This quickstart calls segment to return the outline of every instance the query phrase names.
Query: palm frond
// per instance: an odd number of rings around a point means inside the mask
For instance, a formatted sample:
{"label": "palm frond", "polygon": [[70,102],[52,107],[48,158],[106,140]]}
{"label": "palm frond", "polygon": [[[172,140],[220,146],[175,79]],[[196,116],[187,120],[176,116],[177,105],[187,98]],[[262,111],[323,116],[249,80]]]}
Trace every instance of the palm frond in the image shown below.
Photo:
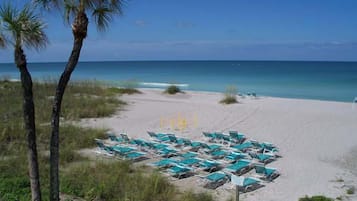
{"label": "palm frond", "polygon": [[10,5],[5,6],[0,8],[0,16],[3,20],[3,26],[4,34],[8,33],[8,39],[11,40],[14,45],[18,47],[23,45],[29,48],[33,48],[37,50],[41,48],[45,47],[48,42],[48,39],[44,31],[45,27],[45,23],[41,20],[39,15],[36,14],[34,8],[28,5],[23,8],[19,10],[14,7]]}
{"label": "palm frond", "polygon": [[78,11],[78,1],[74,0],[64,0],[64,18],[67,23],[70,23],[71,19],[74,18],[74,17]]}
{"label": "palm frond", "polygon": [[63,1],[61,0],[33,0],[33,4],[36,6],[38,6],[46,9],[47,10],[52,10],[50,9],[54,8],[60,9],[62,7],[63,3]]}
{"label": "palm frond", "polygon": [[93,10],[92,11],[92,16],[97,27],[98,31],[105,31],[105,30],[109,25],[109,23],[113,20],[113,16],[117,14],[121,15],[122,13],[122,6],[124,1],[122,0],[93,0],[89,1],[91,2],[89,9]]}

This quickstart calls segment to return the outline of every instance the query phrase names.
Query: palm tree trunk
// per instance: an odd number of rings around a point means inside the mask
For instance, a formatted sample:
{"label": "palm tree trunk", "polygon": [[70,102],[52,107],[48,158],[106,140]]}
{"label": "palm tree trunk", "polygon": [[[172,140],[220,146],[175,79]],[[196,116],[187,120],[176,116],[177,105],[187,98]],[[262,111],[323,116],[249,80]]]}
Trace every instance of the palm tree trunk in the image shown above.
{"label": "palm tree trunk", "polygon": [[21,81],[23,92],[23,96],[24,100],[23,104],[23,108],[25,127],[27,136],[28,146],[28,163],[29,173],[31,188],[32,201],[41,201],[41,194],[39,176],[39,170],[37,152],[36,138],[35,117],[34,105],[33,98],[32,83],[32,79],[30,73],[28,72],[26,58],[21,47],[17,47],[19,48],[15,48],[15,62],[21,74]]}
{"label": "palm tree trunk", "polygon": [[59,201],[59,126],[61,107],[63,96],[68,83],[70,79],[71,75],[75,68],[77,64],[79,59],[82,46],[87,33],[88,19],[84,12],[79,12],[72,26],[72,30],[74,38],[74,42],[72,52],[70,56],[67,64],[61,76],[57,86],[52,111],[51,129],[52,128],[50,147],[50,201]]}

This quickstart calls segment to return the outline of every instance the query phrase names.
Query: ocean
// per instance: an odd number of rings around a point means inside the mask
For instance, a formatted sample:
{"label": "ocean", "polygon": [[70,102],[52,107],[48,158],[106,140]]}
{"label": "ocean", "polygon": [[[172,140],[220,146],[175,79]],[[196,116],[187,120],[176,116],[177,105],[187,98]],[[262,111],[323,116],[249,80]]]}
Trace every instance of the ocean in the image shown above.
{"label": "ocean", "polygon": [[[281,61],[113,61],[107,62],[80,62],[72,76],[72,80],[98,80],[107,82],[116,85],[120,85],[123,83],[136,83],[138,87],[151,88],[164,88],[171,84],[177,84],[184,90],[224,92],[227,87],[233,85],[237,87],[239,93],[255,93],[259,96],[268,96],[288,98],[311,99],[350,102],[357,96],[357,62],[327,62]],[[29,69],[35,79],[58,79],[60,74],[66,63],[29,63]],[[12,79],[19,79],[19,74],[14,64],[0,64],[0,76],[12,77]]]}

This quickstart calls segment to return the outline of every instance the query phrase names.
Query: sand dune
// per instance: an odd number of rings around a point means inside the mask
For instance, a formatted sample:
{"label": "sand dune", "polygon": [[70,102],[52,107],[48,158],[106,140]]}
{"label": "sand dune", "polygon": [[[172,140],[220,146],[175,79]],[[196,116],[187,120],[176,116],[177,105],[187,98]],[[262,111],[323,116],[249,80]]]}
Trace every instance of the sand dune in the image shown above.
{"label": "sand dune", "polygon": [[[145,89],[142,94],[127,96],[122,97],[130,104],[122,112],[110,118],[86,120],[84,123],[92,126],[109,128],[117,133],[124,132],[132,137],[149,138],[145,131],[170,132],[193,139],[203,139],[202,131],[223,131],[236,130],[245,134],[249,137],[261,141],[268,141],[278,146],[283,157],[269,165],[278,168],[282,175],[273,182],[251,193],[247,193],[242,196],[245,201],[261,200],[268,201],[294,201],[305,195],[323,194],[334,198],[346,195],[346,186],[352,185],[357,186],[356,164],[357,158],[357,109],[352,109],[351,104],[345,103],[310,100],[287,99],[266,97],[255,99],[247,97],[238,99],[242,103],[231,105],[223,105],[218,103],[221,98],[222,94],[203,92],[190,92],[173,96],[164,95],[158,90],[151,90]],[[223,201],[228,197],[233,196],[233,190],[228,190],[223,186],[214,192]],[[193,177],[179,181],[174,181],[177,185],[185,187],[192,185],[196,187]],[[177,125],[177,119],[186,120],[186,125]],[[357,200],[353,195],[350,200]]]}

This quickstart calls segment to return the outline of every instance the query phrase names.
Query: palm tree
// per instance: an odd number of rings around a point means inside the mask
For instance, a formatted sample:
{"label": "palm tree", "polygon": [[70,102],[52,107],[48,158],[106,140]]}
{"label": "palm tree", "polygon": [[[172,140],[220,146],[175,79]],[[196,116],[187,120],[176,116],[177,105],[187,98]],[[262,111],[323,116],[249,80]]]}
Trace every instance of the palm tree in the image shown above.
{"label": "palm tree", "polygon": [[33,98],[32,83],[32,79],[27,67],[27,61],[23,50],[23,46],[36,49],[37,50],[44,47],[47,43],[47,37],[44,31],[45,25],[31,7],[27,6],[19,10],[9,4],[4,6],[0,7],[0,16],[2,35],[2,45],[6,45],[5,41],[14,46],[14,55],[15,63],[21,74],[21,81],[23,92],[23,113],[28,145],[28,152],[29,174],[31,187],[32,201],[41,201],[41,194],[39,178],[39,171],[37,155],[36,137],[35,118],[35,114]]}
{"label": "palm tree", "polygon": [[61,76],[57,85],[52,111],[51,124],[52,132],[51,132],[50,155],[50,200],[55,201],[59,201],[59,175],[58,177],[59,169],[59,125],[62,99],[67,85],[74,70],[78,62],[83,42],[87,35],[87,30],[89,21],[87,13],[90,13],[91,18],[99,31],[104,31],[108,26],[114,15],[118,15],[122,14],[122,10],[123,0],[44,0],[34,0],[38,3],[46,8],[49,8],[53,7],[58,8],[64,12],[64,18],[69,24],[72,20],[71,26],[74,39],[72,51],[65,68]]}

